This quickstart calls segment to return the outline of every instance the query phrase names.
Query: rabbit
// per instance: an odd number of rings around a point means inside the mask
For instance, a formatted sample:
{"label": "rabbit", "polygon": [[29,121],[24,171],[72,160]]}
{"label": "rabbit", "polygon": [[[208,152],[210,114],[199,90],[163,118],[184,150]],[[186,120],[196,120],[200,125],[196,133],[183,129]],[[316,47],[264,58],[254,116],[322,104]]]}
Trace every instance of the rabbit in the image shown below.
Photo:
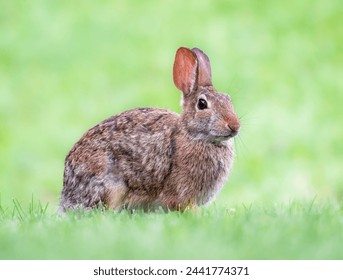
{"label": "rabbit", "polygon": [[161,208],[170,211],[183,211],[189,207],[205,205],[212,201],[222,188],[232,168],[234,157],[233,137],[239,133],[240,125],[229,96],[216,91],[212,84],[210,61],[206,54],[197,48],[180,47],[176,53],[173,68],[173,78],[175,86],[182,91],[182,111],[180,115],[165,109],[151,108],[136,108],[110,117],[88,130],[72,148],[66,158],[62,193],[60,203],[60,210],[64,212],[69,209],[83,208],[90,209],[103,205],[108,209],[120,210],[125,209],[132,210],[141,209],[148,211]]}

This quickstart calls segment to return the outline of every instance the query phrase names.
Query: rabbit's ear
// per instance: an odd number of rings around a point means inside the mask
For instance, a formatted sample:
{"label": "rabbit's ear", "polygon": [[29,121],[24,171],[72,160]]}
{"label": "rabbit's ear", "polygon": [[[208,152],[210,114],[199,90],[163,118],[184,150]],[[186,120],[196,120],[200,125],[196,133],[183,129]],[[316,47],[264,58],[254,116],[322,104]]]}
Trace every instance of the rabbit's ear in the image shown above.
{"label": "rabbit's ear", "polygon": [[196,55],[188,48],[180,47],[176,53],[173,70],[173,78],[175,86],[179,89],[185,94],[188,94],[192,92],[196,84],[197,76],[197,71],[198,63]]}
{"label": "rabbit's ear", "polygon": [[196,55],[198,62],[199,66],[198,67],[198,80],[197,78],[198,85],[203,86],[212,86],[211,68],[209,59],[208,57],[204,52],[197,48],[193,48],[192,50]]}

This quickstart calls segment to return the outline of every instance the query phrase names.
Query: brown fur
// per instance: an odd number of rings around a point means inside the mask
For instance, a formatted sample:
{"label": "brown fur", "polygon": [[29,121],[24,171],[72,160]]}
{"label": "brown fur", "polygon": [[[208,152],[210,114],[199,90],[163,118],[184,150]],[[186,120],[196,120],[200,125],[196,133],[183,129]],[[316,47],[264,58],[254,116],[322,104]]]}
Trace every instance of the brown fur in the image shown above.
{"label": "brown fur", "polygon": [[[63,186],[60,208],[63,211],[69,208],[93,208],[101,203],[112,209],[140,209],[148,210],[160,207],[172,210],[182,210],[190,206],[202,205],[211,201],[222,187],[231,170],[234,155],[232,139],[239,131],[239,122],[233,109],[229,96],[216,92],[212,85],[210,64],[207,56],[198,49],[180,48],[176,54],[173,73],[175,85],[183,92],[183,111],[181,115],[162,109],[138,108],[110,117],[89,130],[74,146],[66,157]],[[201,110],[197,108],[199,98],[207,100],[208,108]]]}

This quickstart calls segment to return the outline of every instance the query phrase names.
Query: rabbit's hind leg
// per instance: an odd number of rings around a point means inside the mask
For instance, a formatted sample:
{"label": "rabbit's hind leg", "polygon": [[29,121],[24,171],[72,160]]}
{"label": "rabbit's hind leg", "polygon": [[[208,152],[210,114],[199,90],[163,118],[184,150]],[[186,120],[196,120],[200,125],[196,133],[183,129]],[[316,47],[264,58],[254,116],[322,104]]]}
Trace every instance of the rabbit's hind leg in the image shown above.
{"label": "rabbit's hind leg", "polygon": [[111,185],[113,186],[107,188],[104,199],[103,199],[105,204],[109,209],[120,210],[124,207],[126,194],[127,194],[127,187],[119,184],[117,185]]}

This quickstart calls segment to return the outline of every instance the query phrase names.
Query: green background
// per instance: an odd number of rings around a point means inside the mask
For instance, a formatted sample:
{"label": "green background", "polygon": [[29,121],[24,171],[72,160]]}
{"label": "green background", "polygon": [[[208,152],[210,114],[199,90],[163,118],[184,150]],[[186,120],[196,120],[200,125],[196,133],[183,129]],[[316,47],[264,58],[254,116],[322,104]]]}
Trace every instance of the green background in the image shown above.
{"label": "green background", "polygon": [[[300,1],[293,0],[285,1],[197,1],[6,1],[0,0],[0,212],[2,223],[0,249],[0,258],[275,258],[341,258],[342,231],[343,165],[343,53],[342,4],[340,0]],[[231,177],[213,205],[197,214],[140,214],[135,218],[127,214],[95,214],[83,218],[72,216],[61,220],[55,215],[62,185],[64,159],[69,150],[87,129],[111,115],[136,107],[160,107],[180,112],[180,93],[173,85],[172,68],[175,52],[179,46],[197,47],[203,50],[211,59],[213,82],[216,88],[231,95],[237,113],[241,118],[241,133],[235,140],[236,158]],[[123,241],[110,235],[103,236],[104,240],[115,239],[113,246],[148,236],[156,238],[156,248],[150,252],[144,248],[119,248],[112,254],[97,249],[107,245],[89,242],[99,233],[91,227],[95,225],[126,235],[125,227],[141,228],[140,224],[148,228]],[[78,239],[95,245],[88,254],[66,249],[47,253],[49,234],[60,228],[63,233],[60,242],[67,247]],[[28,224],[20,218],[17,202],[25,209],[38,201],[43,205],[49,204],[47,212],[39,220],[54,224],[50,227],[34,222]],[[280,245],[279,252],[267,251],[263,241],[279,245],[286,236],[296,235],[300,226],[305,226],[291,248],[288,244]],[[214,240],[211,230],[238,215],[235,232],[223,226],[221,236]],[[251,250],[257,242],[252,236],[261,225],[261,245]],[[74,220],[80,219],[77,231],[84,226],[83,239],[73,230]],[[13,244],[27,237],[29,241],[22,251]],[[210,242],[200,254],[190,249],[206,242]],[[280,225],[280,231],[264,235],[263,224],[270,230]],[[316,251],[309,236],[315,243],[323,241],[322,251]],[[309,220],[304,213],[314,205],[316,209]],[[237,240],[236,246],[222,250],[222,245]],[[168,251],[162,244],[176,243],[174,251]],[[319,225],[326,222],[323,235],[316,234]],[[167,228],[173,222],[180,232]],[[194,226],[198,233],[194,240],[191,233]],[[329,245],[324,242],[326,238],[331,240]],[[280,217],[282,225],[275,223]],[[304,250],[297,250],[298,246],[304,246]],[[205,229],[203,236],[198,232]]]}

